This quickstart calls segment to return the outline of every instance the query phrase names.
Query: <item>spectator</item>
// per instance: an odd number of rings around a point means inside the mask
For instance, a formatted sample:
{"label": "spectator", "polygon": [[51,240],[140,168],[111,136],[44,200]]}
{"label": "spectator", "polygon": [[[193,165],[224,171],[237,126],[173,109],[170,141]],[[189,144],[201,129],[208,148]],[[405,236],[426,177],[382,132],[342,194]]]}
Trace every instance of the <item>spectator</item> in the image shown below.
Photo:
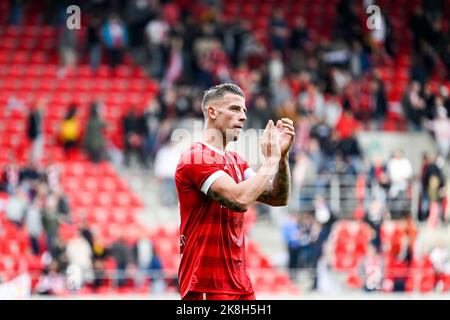
{"label": "spectator", "polygon": [[109,18],[105,23],[102,28],[102,39],[107,49],[109,58],[109,63],[112,68],[114,68],[118,65],[122,64],[123,60],[124,51],[127,45],[128,41],[128,34],[125,26],[123,22],[117,14],[111,14]]}
{"label": "spectator", "polygon": [[408,235],[405,235],[401,238],[399,243],[394,243],[389,254],[386,264],[386,276],[390,278],[393,283],[393,292],[401,292],[405,291],[406,281],[409,273],[409,269],[412,261],[412,253],[411,240]]}
{"label": "spectator", "polygon": [[370,203],[369,207],[364,216],[364,220],[373,230],[374,234],[372,238],[371,243],[376,250],[377,253],[381,253],[382,251],[381,230],[383,222],[387,214],[386,208],[384,204],[379,200],[375,199]]}
{"label": "spectator", "polygon": [[163,145],[156,155],[154,171],[156,178],[161,182],[160,189],[160,198],[162,202],[165,206],[172,206],[177,204],[177,197],[174,178],[177,165],[179,157],[179,151],[176,142],[170,140],[167,144]]}
{"label": "spectator", "polygon": [[116,283],[118,288],[124,287],[127,283],[127,270],[128,266],[131,261],[131,252],[126,243],[122,234],[112,245],[110,248],[110,254],[114,259],[116,263],[117,271],[117,281]]}
{"label": "spectator", "polygon": [[181,77],[183,73],[183,67],[184,69],[183,60],[184,62],[182,46],[183,48],[183,43],[182,39],[173,37],[171,40],[170,51],[168,55],[167,70],[161,85],[162,88],[170,88],[174,86]]}
{"label": "spectator", "polygon": [[309,268],[313,266],[313,257],[313,231],[312,231],[314,223],[314,219],[311,213],[302,213],[299,218],[299,242],[300,246],[299,261],[299,268]]}
{"label": "spectator", "polygon": [[428,20],[424,14],[422,6],[416,6],[413,15],[411,15],[409,22],[409,26],[412,32],[414,48],[415,52],[420,52],[422,49],[422,41],[426,38],[429,31],[431,27]]}
{"label": "spectator", "polygon": [[142,116],[143,125],[145,134],[147,156],[148,154],[152,160],[155,155],[156,138],[159,128],[159,127],[164,115],[161,109],[161,105],[156,98],[149,99],[146,107]]}
{"label": "spectator", "polygon": [[284,64],[282,60],[282,54],[280,51],[274,50],[271,54],[271,56],[268,62],[268,68],[270,81],[272,85],[280,82],[284,75]]}
{"label": "spectator", "polygon": [[326,122],[324,117],[320,117],[316,122],[316,124],[311,128],[310,137],[318,140],[321,150],[326,150],[329,146],[331,142],[332,129],[330,128]]}
{"label": "spectator", "polygon": [[441,202],[445,193],[445,178],[441,168],[437,165],[437,156],[433,154],[428,156],[428,163],[424,166],[421,180],[422,186],[421,191],[422,189],[421,203],[419,216],[419,220],[422,221],[428,219],[430,206],[432,202]]}
{"label": "spectator", "polygon": [[376,127],[379,131],[383,129],[382,125],[383,125],[388,109],[388,104],[382,80],[373,80],[370,84],[370,89],[369,108],[371,115],[370,119],[375,119]]}
{"label": "spectator", "polygon": [[450,80],[450,71],[449,72],[448,70],[450,70],[450,46],[450,42],[448,42],[444,50],[443,57],[443,62],[445,65],[447,69],[447,75],[447,80]]}
{"label": "spectator", "polygon": [[181,119],[183,118],[187,118],[190,116],[192,109],[192,104],[189,87],[188,87],[184,85],[180,85],[177,89],[178,89],[176,93],[177,97],[175,104],[176,113],[177,117]]}
{"label": "spectator", "polygon": [[91,69],[95,72],[98,68],[102,60],[101,32],[101,21],[99,17],[94,17],[90,18],[89,25],[87,31],[87,47],[89,54],[89,60]]}
{"label": "spectator", "polygon": [[89,226],[89,224],[85,216],[84,215],[82,220],[81,220],[79,228],[81,236],[88,242],[91,249],[92,250],[94,251],[94,239],[93,235]]}
{"label": "spectator", "polygon": [[267,123],[273,116],[267,101],[266,97],[263,95],[256,95],[250,103],[250,105],[247,118],[248,118],[248,125],[247,123],[248,128],[259,130],[257,129],[264,129]]}
{"label": "spectator", "polygon": [[57,193],[61,192],[62,191],[61,186],[61,169],[60,165],[54,162],[50,159],[44,173],[44,179],[48,186],[50,192]]}
{"label": "spectator", "polygon": [[14,194],[19,184],[20,173],[20,169],[15,160],[14,153],[8,153],[8,162],[3,168],[1,179],[1,186],[0,190],[6,192],[10,194]]}
{"label": "spectator", "polygon": [[82,235],[79,229],[76,234],[73,238],[68,241],[66,249],[69,265],[79,269],[81,273],[81,284],[87,283],[91,283],[93,280],[93,269],[92,258],[93,254],[90,245]]}
{"label": "spectator", "polygon": [[124,17],[128,27],[130,35],[130,47],[135,48],[142,47],[143,43],[143,36],[145,27],[148,20],[152,18],[154,14],[153,9],[149,1],[137,0],[128,1],[125,7]]}
{"label": "spectator", "polygon": [[425,55],[417,55],[413,56],[413,62],[410,69],[410,80],[415,82],[419,82],[420,86],[425,86],[426,84],[427,79],[429,75],[428,74],[426,63],[426,59]]}
{"label": "spectator", "polygon": [[153,247],[152,252],[152,258],[150,264],[150,271],[152,275],[151,277],[152,281],[152,291],[156,293],[163,293],[166,287],[165,276],[161,259],[158,254],[155,247]]}
{"label": "spectator", "polygon": [[424,99],[426,107],[425,110],[425,114],[426,118],[425,123],[426,125],[426,120],[430,120],[434,119],[437,115],[436,102],[436,97],[432,90],[431,84],[427,83],[426,83],[423,88],[423,92],[422,97]]}
{"label": "spectator", "polygon": [[280,8],[275,8],[272,16],[270,22],[270,34],[272,47],[276,50],[280,51],[280,52],[284,53],[289,35],[289,31],[287,23],[282,11]]}
{"label": "spectator", "polygon": [[282,226],[282,232],[284,241],[287,247],[288,253],[288,267],[290,279],[295,282],[297,281],[298,270],[299,266],[300,246],[299,240],[300,236],[299,223],[299,218],[297,214],[290,214],[289,218],[286,220]]}
{"label": "spectator", "polygon": [[43,227],[46,233],[47,239],[47,248],[53,256],[54,246],[55,241],[57,238],[59,233],[59,229],[60,221],[58,210],[58,198],[52,194],[47,197],[42,213],[42,221]]}
{"label": "spectator", "polygon": [[299,201],[298,206],[301,211],[313,211],[313,203],[318,171],[318,167],[316,163],[309,157],[307,153],[303,151],[299,151],[296,155],[296,159],[292,174],[293,178],[293,185],[294,195],[298,195],[299,199],[294,201]]}
{"label": "spectator", "polygon": [[315,220],[314,224],[312,228],[312,239],[314,239],[314,242],[312,246],[312,264],[314,272],[313,280],[313,284],[312,288],[317,290],[318,281],[317,270],[320,259],[323,253],[323,249],[331,231],[332,226],[336,220],[334,216],[331,212],[323,196],[317,194],[314,201],[314,214]]}
{"label": "spectator", "polygon": [[384,163],[382,159],[379,155],[374,155],[368,174],[368,182],[370,185],[371,195],[372,199],[377,200],[384,204],[388,203],[387,202],[387,193],[390,187],[390,183],[389,176],[387,171],[387,167]]}
{"label": "spectator", "polygon": [[402,99],[402,105],[405,118],[408,120],[411,130],[417,131],[421,130],[422,120],[425,114],[425,104],[424,100],[420,96],[420,84],[417,82],[412,82],[409,86]]}
{"label": "spectator", "polygon": [[44,295],[60,295],[64,293],[66,289],[66,282],[64,276],[59,272],[58,268],[58,264],[54,259],[47,268],[45,267],[37,282],[35,291],[39,294]]}
{"label": "spectator", "polygon": [[72,223],[71,212],[69,201],[66,195],[62,189],[63,188],[59,188],[54,194],[57,200],[57,209],[59,217],[59,218],[61,222]]}
{"label": "spectator", "polygon": [[326,114],[324,98],[322,94],[318,89],[316,85],[311,83],[306,86],[306,91],[299,95],[299,102],[301,111],[303,111],[310,114],[311,113],[315,114],[318,118],[324,118]]}
{"label": "spectator", "polygon": [[155,17],[149,21],[145,28],[146,41],[149,59],[149,67],[151,76],[161,80],[163,76],[168,56],[169,36],[170,28],[168,24],[163,18],[162,13],[158,13]]}
{"label": "spectator", "polygon": [[335,128],[337,123],[341,116],[342,112],[342,107],[338,100],[338,98],[334,96],[330,96],[326,98],[325,99],[324,110],[326,123],[332,128]]}
{"label": "spectator", "polygon": [[20,24],[22,20],[25,2],[24,0],[10,0],[9,3],[11,7],[10,14],[8,18],[8,23],[12,25],[16,25]]}
{"label": "spectator", "polygon": [[64,119],[61,124],[60,138],[63,144],[66,155],[68,155],[70,151],[77,147],[79,141],[80,135],[80,125],[78,119],[76,118],[77,108],[76,104],[71,104],[69,109]]}
{"label": "spectator", "polygon": [[404,155],[402,150],[398,150],[394,152],[394,156],[388,161],[387,165],[387,169],[389,177],[391,184],[389,191],[389,197],[390,207],[392,215],[398,217],[402,212],[405,208],[407,196],[407,191],[413,172],[412,168],[411,163]]}
{"label": "spectator", "polygon": [[37,196],[31,203],[26,211],[25,216],[25,226],[30,238],[31,245],[33,254],[36,255],[40,254],[41,250],[39,243],[39,240],[43,231],[41,201]]}
{"label": "spectator", "polygon": [[37,162],[33,160],[31,160],[20,170],[19,177],[19,183],[24,185],[26,187],[32,189],[34,189],[41,178],[42,174],[39,169],[39,166]]}
{"label": "spectator", "polygon": [[363,76],[365,72],[369,70],[370,66],[369,55],[366,51],[358,41],[354,40],[352,43],[352,48],[351,55],[349,63],[350,63],[350,67],[351,73],[354,78],[359,79]]}
{"label": "spectator", "polygon": [[103,160],[105,152],[105,141],[102,132],[106,125],[100,118],[97,108],[95,103],[90,106],[90,114],[85,132],[83,143],[83,147],[88,154],[92,162],[97,163]]}
{"label": "spectator", "polygon": [[68,265],[68,259],[66,251],[66,243],[59,235],[54,241],[54,245],[52,255],[52,262],[54,261],[57,263],[58,267],[58,272],[66,272]]}
{"label": "spectator", "polygon": [[122,120],[122,125],[124,137],[124,144],[125,148],[124,152],[125,166],[130,167],[130,159],[133,154],[137,154],[138,158],[143,168],[148,168],[146,153],[145,154],[144,128],[142,127],[143,123],[139,120],[141,120],[137,115],[134,106],[132,106],[129,111]]}
{"label": "spectator", "polygon": [[344,110],[344,111],[341,115],[341,116],[336,125],[336,130],[338,134],[338,139],[342,140],[350,138],[359,130],[360,126],[359,122],[354,118],[353,113],[349,110]]}
{"label": "spectator", "polygon": [[[447,87],[443,86],[441,86],[440,90],[440,94],[444,101],[444,106],[446,109],[448,115],[450,111],[450,101],[449,90]],[[450,71],[450,68],[449,69]],[[450,75],[450,72],[449,73]]]}
{"label": "spectator", "polygon": [[307,28],[306,29],[306,24],[304,18],[300,16],[296,16],[294,21],[294,25],[291,32],[290,39],[290,49],[295,50],[300,50],[304,49],[307,44],[309,40],[309,32]]}
{"label": "spectator", "polygon": [[69,69],[75,67],[77,63],[78,45],[78,28],[70,29],[65,26],[60,34],[59,44],[60,60],[60,65],[65,69]]}
{"label": "spectator", "polygon": [[43,124],[43,118],[45,110],[46,103],[44,100],[40,100],[37,105],[32,107],[28,116],[28,120],[27,135],[32,144],[31,159],[34,161],[40,161],[41,159],[44,145]]}
{"label": "spectator", "polygon": [[[100,237],[94,236],[92,242],[93,240],[93,259],[94,277],[93,288],[99,288],[103,286],[107,283],[106,280],[105,260],[109,255],[109,251]],[[89,235],[86,231],[90,232],[91,231],[85,228],[84,236],[87,240]]]}
{"label": "spectator", "polygon": [[443,105],[443,101],[441,97],[436,97],[437,113],[437,118],[429,122],[425,122],[425,126],[430,130],[431,130],[436,140],[440,155],[445,159],[448,159],[449,154],[450,150],[450,120],[447,115],[447,111]]}
{"label": "spectator", "polygon": [[6,215],[7,219],[19,227],[21,227],[24,221],[25,213],[27,209],[28,205],[27,197],[25,192],[19,187],[14,193],[10,194],[7,200],[5,210]]}
{"label": "spectator", "polygon": [[319,241],[325,241],[328,237],[328,236],[331,231],[332,224],[335,222],[334,216],[328,206],[323,196],[319,195],[316,195],[314,202],[315,211],[314,212],[315,220],[322,225],[322,227],[319,236]]}
{"label": "spectator", "polygon": [[153,245],[150,239],[142,235],[141,235],[137,241],[134,245],[132,249],[133,255],[133,260],[136,265],[138,269],[136,276],[135,283],[136,281],[137,286],[141,287],[144,283],[145,279],[149,279],[149,275],[148,275],[153,254]]}

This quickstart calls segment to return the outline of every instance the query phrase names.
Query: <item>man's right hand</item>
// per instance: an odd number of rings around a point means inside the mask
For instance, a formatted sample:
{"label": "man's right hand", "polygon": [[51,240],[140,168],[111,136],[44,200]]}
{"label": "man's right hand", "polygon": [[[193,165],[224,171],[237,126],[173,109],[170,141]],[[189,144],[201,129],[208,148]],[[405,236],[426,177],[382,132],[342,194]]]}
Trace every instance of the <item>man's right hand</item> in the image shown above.
{"label": "man's right hand", "polygon": [[278,161],[281,159],[280,140],[280,136],[272,120],[269,120],[267,124],[260,142],[263,155],[267,160],[274,161]]}

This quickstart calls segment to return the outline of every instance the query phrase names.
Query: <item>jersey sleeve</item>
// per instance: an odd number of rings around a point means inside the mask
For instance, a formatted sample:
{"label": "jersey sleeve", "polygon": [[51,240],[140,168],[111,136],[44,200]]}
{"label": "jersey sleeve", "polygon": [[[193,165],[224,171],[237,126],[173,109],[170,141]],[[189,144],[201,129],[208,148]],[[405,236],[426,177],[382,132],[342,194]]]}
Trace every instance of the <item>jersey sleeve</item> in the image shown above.
{"label": "jersey sleeve", "polygon": [[256,172],[251,168],[246,160],[238,154],[234,152],[233,152],[235,159],[238,165],[241,170],[242,175],[243,173],[244,180],[245,180],[249,179],[255,175],[256,175]]}
{"label": "jersey sleeve", "polygon": [[248,167],[244,172],[244,180],[247,180],[256,175],[256,172],[250,167]]}
{"label": "jersey sleeve", "polygon": [[228,173],[222,170],[222,167],[218,158],[213,158],[208,152],[204,152],[199,163],[190,164],[189,167],[190,172],[190,176],[194,185],[205,194],[206,194],[213,183],[218,179]]}

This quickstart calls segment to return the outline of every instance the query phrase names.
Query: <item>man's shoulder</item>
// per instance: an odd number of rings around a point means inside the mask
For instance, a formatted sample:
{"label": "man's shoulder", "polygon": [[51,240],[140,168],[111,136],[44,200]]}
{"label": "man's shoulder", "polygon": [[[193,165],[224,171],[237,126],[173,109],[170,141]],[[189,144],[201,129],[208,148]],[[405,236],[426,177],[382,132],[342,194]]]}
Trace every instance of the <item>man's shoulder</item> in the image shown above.
{"label": "man's shoulder", "polygon": [[196,142],[191,145],[191,146],[181,153],[178,165],[178,169],[192,165],[197,164],[201,164],[203,159],[208,156],[207,150],[205,150],[205,149],[201,143]]}
{"label": "man's shoulder", "polygon": [[224,156],[207,147],[201,142],[194,142],[189,148],[182,153],[180,159],[180,163],[187,164],[195,164],[197,165],[204,164],[221,163]]}
{"label": "man's shoulder", "polygon": [[192,143],[189,148],[182,152],[180,158],[180,162],[182,161],[187,162],[191,157],[195,155],[203,152],[203,149],[201,144],[197,142]]}

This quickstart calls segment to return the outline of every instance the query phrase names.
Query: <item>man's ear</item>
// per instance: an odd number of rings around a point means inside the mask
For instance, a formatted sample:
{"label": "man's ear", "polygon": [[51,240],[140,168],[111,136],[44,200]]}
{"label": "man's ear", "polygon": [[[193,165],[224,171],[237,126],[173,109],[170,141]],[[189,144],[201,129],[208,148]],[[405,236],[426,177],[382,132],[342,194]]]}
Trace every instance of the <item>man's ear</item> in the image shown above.
{"label": "man's ear", "polygon": [[207,109],[209,118],[213,119],[214,120],[215,120],[217,116],[217,112],[215,108],[216,107],[210,106],[208,106]]}

